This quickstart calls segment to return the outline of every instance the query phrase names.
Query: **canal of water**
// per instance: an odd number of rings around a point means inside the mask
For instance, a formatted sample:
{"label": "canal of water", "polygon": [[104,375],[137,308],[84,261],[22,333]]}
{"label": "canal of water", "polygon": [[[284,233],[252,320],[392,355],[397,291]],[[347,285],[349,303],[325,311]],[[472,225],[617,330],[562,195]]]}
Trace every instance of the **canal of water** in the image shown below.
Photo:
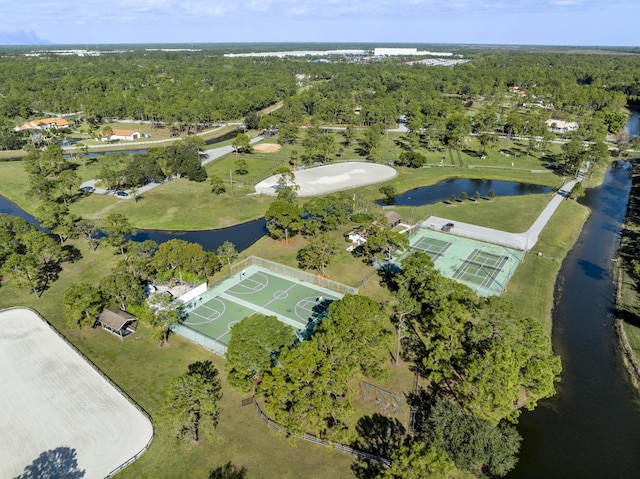
{"label": "canal of water", "polygon": [[541,404],[532,412],[522,414],[518,428],[524,439],[519,464],[507,477],[511,479],[536,478],[640,478],[640,412],[638,397],[622,364],[614,323],[614,289],[612,260],[616,257],[622,221],[625,214],[631,183],[629,164],[609,168],[603,186],[588,191],[582,202],[591,209],[591,214],[575,246],[563,263],[556,285],[556,300],[553,316],[553,347],[562,358],[563,372],[557,395]]}

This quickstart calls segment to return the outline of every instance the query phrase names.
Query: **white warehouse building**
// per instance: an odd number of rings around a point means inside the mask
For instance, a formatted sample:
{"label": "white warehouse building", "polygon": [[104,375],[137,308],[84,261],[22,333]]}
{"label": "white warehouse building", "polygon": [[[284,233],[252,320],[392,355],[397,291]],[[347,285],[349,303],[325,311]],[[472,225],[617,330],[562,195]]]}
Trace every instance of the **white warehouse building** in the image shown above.
{"label": "white warehouse building", "polygon": [[374,48],[374,56],[392,56],[415,55],[420,55],[445,56],[452,56],[453,54],[449,52],[438,52],[420,51],[416,48]]}

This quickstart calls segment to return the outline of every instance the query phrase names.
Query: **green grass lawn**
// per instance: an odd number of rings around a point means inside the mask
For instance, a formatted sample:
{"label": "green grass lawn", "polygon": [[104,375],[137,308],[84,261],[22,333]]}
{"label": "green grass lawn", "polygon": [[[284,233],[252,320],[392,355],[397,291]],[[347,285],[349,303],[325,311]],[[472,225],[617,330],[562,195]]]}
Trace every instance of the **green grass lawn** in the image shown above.
{"label": "green grass lawn", "polygon": [[183,179],[177,179],[159,186],[143,194],[139,201],[123,200],[110,196],[93,194],[73,204],[71,210],[74,214],[93,219],[103,218],[112,213],[123,213],[135,227],[153,229],[190,230],[218,228],[240,223],[263,216],[273,198],[264,196],[248,196],[240,192],[215,195],[211,193],[208,182],[198,183]]}
{"label": "green grass lawn", "polygon": [[[100,219],[111,213],[120,213],[126,215],[135,227],[142,228],[175,230],[180,229],[192,230],[217,228],[239,223],[263,216],[273,198],[253,194],[253,185],[268,175],[280,165],[288,165],[291,150],[298,149],[302,153],[302,145],[288,145],[274,154],[258,153],[236,157],[233,153],[206,165],[208,174],[218,176],[226,182],[227,192],[221,195],[212,195],[208,182],[198,183],[182,180],[174,180],[145,193],[139,202],[123,201],[116,198],[94,194],[82,198],[72,206],[72,213],[94,219]],[[465,177],[519,181],[559,187],[563,179],[551,173],[531,173],[543,170],[543,163],[532,155],[513,158],[514,168],[495,150],[484,160],[463,151],[464,165],[460,166],[456,161],[456,166],[412,169],[400,167],[396,178],[389,182],[399,192],[422,186],[434,184],[447,178]],[[28,187],[28,180],[21,161],[0,162],[0,193],[13,201],[33,215],[38,202],[33,198],[26,198],[24,193]],[[389,133],[382,138],[383,162],[396,159],[402,150],[395,143],[402,138],[399,133]],[[76,171],[83,181],[96,178],[99,174],[97,161],[90,159],[84,162],[78,159]],[[353,190],[355,194],[374,200],[381,197],[379,184]],[[358,152],[358,143],[355,141],[340,154],[340,159],[362,159]],[[238,158],[245,159],[249,171],[247,175],[235,175],[235,163]],[[431,164],[440,163],[442,152],[425,152]],[[513,142],[503,146],[513,151],[522,148]],[[430,207],[416,208],[416,215],[423,215]],[[337,145],[342,135],[335,133]],[[266,142],[274,142],[278,138],[269,138]],[[232,192],[230,180],[234,182]]]}
{"label": "green grass lawn", "polygon": [[[171,338],[169,345],[161,347],[152,339],[143,324],[133,336],[122,341],[101,330],[78,331],[68,329],[63,319],[60,298],[65,287],[79,281],[96,282],[108,272],[118,258],[107,248],[91,253],[82,243],[78,243],[84,256],[82,260],[66,266],[60,278],[39,300],[7,284],[0,291],[0,306],[27,305],[35,308],[68,338],[152,416],[156,434],[149,450],[139,459],[121,473],[118,477],[207,477],[208,472],[229,462],[239,467],[247,467],[249,478],[296,477],[353,477],[350,467],[353,459],[343,454],[277,435],[260,420],[252,406],[241,407],[241,395],[224,385],[223,411],[214,439],[205,439],[198,445],[176,443],[172,432],[160,413],[166,387],[171,378],[185,371],[188,364],[196,360],[212,359],[225,378],[223,359],[177,336]],[[296,253],[304,244],[304,239],[298,236],[288,245],[265,237],[242,254],[253,254],[294,266]],[[346,250],[347,243],[328,270],[332,279],[354,285],[373,270],[360,259],[352,257]],[[530,294],[537,286],[548,293],[554,277],[550,270],[534,285],[526,275],[513,279],[509,291],[519,308],[526,312],[538,303]],[[406,364],[399,367],[392,366],[389,379],[374,384],[397,395],[412,389],[413,377]],[[390,299],[387,291],[379,285],[379,278],[375,274],[361,291],[384,303]],[[378,412],[373,403],[366,403],[358,396],[355,403],[358,409],[354,422],[362,415]],[[559,209],[567,215],[557,221],[560,226],[567,217],[576,216],[575,202],[566,202],[566,207]],[[473,209],[479,206],[469,203],[453,210]],[[485,209],[478,219],[488,216],[496,217]],[[337,240],[341,240],[344,231],[335,232]],[[555,242],[550,245],[549,254],[556,251]],[[514,286],[520,281],[522,295]],[[539,314],[549,315],[550,307]],[[390,337],[390,353],[392,350],[393,333]]]}
{"label": "green grass lawn", "polygon": [[511,301],[519,312],[540,322],[547,333],[551,335],[551,313],[553,305],[555,280],[563,259],[577,241],[582,228],[588,217],[590,210],[574,201],[563,201],[540,235],[538,243],[534,247],[532,252],[528,253],[507,287],[505,297]]}
{"label": "green grass lawn", "polygon": [[121,340],[100,329],[84,330],[69,330],[64,320],[61,301],[62,293],[68,285],[81,281],[95,283],[110,270],[118,259],[109,247],[91,252],[81,243],[77,243],[84,255],[81,260],[73,264],[66,264],[59,280],[38,299],[21,290],[15,290],[9,282],[0,289],[0,307],[27,306],[34,308],[152,416],[155,434],[149,450],[138,460],[124,470],[118,477],[171,477],[200,478],[207,477],[210,471],[231,461],[235,466],[248,468],[248,478],[301,477],[317,478],[336,477],[352,477],[349,467],[353,460],[350,456],[306,443],[294,441],[292,448],[288,439],[275,433],[258,416],[253,406],[242,407],[240,394],[228,388],[224,379],[223,386],[222,413],[219,426],[212,440],[205,439],[198,444],[178,444],[161,413],[166,388],[172,378],[185,372],[189,364],[195,361],[212,360],[225,380],[224,359],[178,336],[172,336],[168,345],[160,347],[158,342],[151,339],[149,332],[142,324],[133,336]]}
{"label": "green grass lawn", "polygon": [[[211,359],[226,378],[223,359],[177,336],[172,336],[169,345],[160,347],[143,324],[133,336],[122,341],[101,330],[78,331],[68,329],[63,318],[61,299],[64,288],[83,280],[95,285],[119,260],[109,247],[92,252],[81,242],[75,242],[84,255],[80,261],[65,265],[60,277],[40,299],[12,287],[10,282],[0,287],[0,307],[23,305],[35,308],[152,416],[156,434],[149,450],[117,477],[174,477],[197,478],[208,477],[210,471],[229,462],[239,467],[247,467],[247,478],[299,478],[353,477],[350,467],[353,458],[331,450],[279,436],[262,422],[252,406],[242,407],[240,394],[223,385],[222,415],[215,436],[198,444],[177,444],[167,423],[160,412],[168,382],[195,360]],[[273,198],[262,196],[247,196],[248,186],[218,196],[211,194],[209,184],[177,180],[151,190],[137,203],[99,195],[85,197],[73,205],[73,213],[97,219],[114,212],[125,214],[136,227],[168,229],[196,229],[226,226],[262,216]],[[575,241],[587,215],[586,209],[571,200],[563,203],[543,233],[534,251],[544,255],[529,254],[509,285],[507,295],[520,311],[540,321],[549,332],[555,277],[561,260]],[[480,201],[397,208],[405,220],[412,216],[416,221],[432,215],[518,232],[526,230],[549,201],[550,195],[532,195]],[[517,156],[513,168],[500,157],[481,160],[463,152],[464,162],[484,161],[485,168],[451,167],[423,168],[415,170],[400,168],[398,177],[392,182],[398,191],[435,183],[450,176],[507,179],[559,186],[561,178],[549,173],[531,173],[528,169],[539,169],[541,162],[536,159]],[[334,232],[341,247],[327,271],[332,279],[352,286],[375,271],[346,251],[343,235],[353,224]],[[23,196],[28,183],[20,162],[0,162],[0,192],[32,213],[37,203]],[[297,235],[288,245],[265,237],[243,252],[241,257],[253,254],[297,268],[296,254],[306,241]],[[374,384],[399,395],[413,388],[413,376],[406,365],[392,366],[389,379]],[[286,149],[281,157],[248,156],[249,176],[266,174],[273,165],[288,160]],[[375,273],[359,291],[388,306],[391,296]],[[235,162],[232,154],[206,166],[210,174],[222,174]],[[356,398],[357,416],[377,412],[374,406]],[[369,199],[380,198],[379,184],[356,191]],[[391,157],[398,152],[393,145],[394,136],[385,136]],[[82,175],[95,174],[90,164]],[[392,334],[389,339],[390,353],[394,351]],[[431,155],[430,161],[439,162],[441,158]]]}

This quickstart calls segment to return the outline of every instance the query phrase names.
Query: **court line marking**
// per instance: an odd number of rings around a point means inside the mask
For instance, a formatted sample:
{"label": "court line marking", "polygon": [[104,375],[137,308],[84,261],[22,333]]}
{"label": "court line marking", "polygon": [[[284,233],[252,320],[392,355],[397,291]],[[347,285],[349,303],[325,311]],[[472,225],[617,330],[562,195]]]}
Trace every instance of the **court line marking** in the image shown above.
{"label": "court line marking", "polygon": [[[262,272],[258,271],[249,277],[244,279],[237,284],[224,291],[232,295],[236,294],[241,295],[250,295],[257,292],[264,290],[269,284],[269,278]],[[264,279],[263,283],[252,278],[259,275]],[[244,283],[246,282],[252,282],[258,286],[253,288]],[[247,291],[238,291],[234,289],[240,287]]]}

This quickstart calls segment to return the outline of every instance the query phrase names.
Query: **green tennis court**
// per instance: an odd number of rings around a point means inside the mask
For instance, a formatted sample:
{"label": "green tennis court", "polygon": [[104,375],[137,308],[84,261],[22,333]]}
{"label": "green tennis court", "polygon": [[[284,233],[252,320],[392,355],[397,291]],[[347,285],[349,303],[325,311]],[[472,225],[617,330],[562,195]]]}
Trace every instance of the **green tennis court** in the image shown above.
{"label": "green tennis court", "polygon": [[[416,229],[409,239],[411,251],[421,251],[427,253],[432,259],[436,268],[445,276],[465,284],[473,289],[481,296],[498,295],[502,293],[524,257],[524,252],[517,250],[424,228]],[[394,263],[398,264],[409,253],[405,253],[399,257],[393,259]]]}
{"label": "green tennis court", "polygon": [[452,276],[455,279],[460,279],[466,282],[472,283],[484,288],[490,287],[495,281],[498,274],[502,271],[503,267],[511,257],[497,255],[476,249],[465,259]]}
{"label": "green tennis court", "polygon": [[294,327],[302,338],[311,333],[314,325],[324,317],[329,306],[334,301],[340,299],[342,295],[324,288],[268,271],[256,266],[252,266],[238,275],[209,290],[187,306],[188,315],[180,325],[205,336],[224,346],[228,345],[231,335],[230,331],[232,326],[243,319],[256,313],[268,316],[275,316],[281,321]]}
{"label": "green tennis court", "polygon": [[427,253],[435,263],[439,258],[443,256],[452,243],[450,242],[434,238],[424,236],[422,237],[418,237],[416,241],[411,244],[411,248],[417,250],[422,251]]}

